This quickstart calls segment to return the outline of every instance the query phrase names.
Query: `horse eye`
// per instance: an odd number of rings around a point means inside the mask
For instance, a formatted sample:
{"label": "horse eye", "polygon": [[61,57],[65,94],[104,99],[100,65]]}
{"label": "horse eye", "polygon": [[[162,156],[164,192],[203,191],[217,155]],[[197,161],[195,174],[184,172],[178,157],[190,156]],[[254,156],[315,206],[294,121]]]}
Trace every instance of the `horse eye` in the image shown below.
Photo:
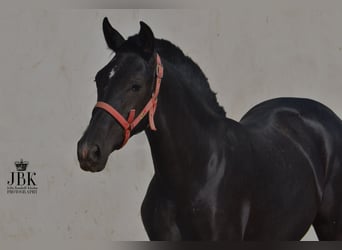
{"label": "horse eye", "polygon": [[137,84],[133,84],[131,88],[132,90],[132,91],[136,92],[140,90],[141,88],[141,86]]}

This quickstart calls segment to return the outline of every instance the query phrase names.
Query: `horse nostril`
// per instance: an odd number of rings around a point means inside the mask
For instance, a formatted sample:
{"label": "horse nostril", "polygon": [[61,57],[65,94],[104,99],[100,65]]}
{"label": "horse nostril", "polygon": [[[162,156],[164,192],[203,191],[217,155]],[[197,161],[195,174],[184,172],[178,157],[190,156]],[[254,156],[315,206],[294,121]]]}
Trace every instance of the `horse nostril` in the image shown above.
{"label": "horse nostril", "polygon": [[89,159],[94,162],[97,162],[100,158],[101,154],[100,147],[97,145],[91,145],[89,148],[88,155]]}

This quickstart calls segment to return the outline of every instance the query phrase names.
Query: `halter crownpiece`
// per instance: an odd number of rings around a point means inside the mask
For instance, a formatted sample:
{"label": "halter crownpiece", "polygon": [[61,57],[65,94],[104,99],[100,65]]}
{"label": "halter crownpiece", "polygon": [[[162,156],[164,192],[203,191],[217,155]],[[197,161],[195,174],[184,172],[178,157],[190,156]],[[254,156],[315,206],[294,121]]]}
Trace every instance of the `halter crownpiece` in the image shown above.
{"label": "halter crownpiece", "polygon": [[146,115],[149,112],[149,125],[152,131],[156,131],[157,130],[155,125],[154,118],[155,113],[157,105],[158,98],[162,77],[163,79],[163,66],[161,62],[160,56],[156,52],[156,60],[155,85],[155,89],[153,93],[151,98],[140,113],[135,119],[136,109],[131,109],[126,120],[115,108],[110,105],[106,103],[101,101],[96,103],[95,108],[100,108],[106,111],[123,127],[124,131],[124,139],[120,148],[124,146],[127,142],[130,137],[132,131]]}

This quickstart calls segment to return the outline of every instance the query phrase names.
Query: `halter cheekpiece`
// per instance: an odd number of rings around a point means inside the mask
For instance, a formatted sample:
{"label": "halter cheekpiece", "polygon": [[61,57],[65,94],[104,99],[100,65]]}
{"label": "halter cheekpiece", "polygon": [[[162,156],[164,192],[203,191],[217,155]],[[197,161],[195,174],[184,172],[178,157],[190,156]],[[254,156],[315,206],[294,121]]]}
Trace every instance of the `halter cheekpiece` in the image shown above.
{"label": "halter cheekpiece", "polygon": [[106,103],[101,101],[96,103],[95,107],[103,109],[109,113],[124,129],[124,139],[120,148],[124,146],[127,142],[130,137],[132,131],[146,115],[149,112],[149,125],[152,130],[157,131],[154,121],[154,117],[157,105],[158,97],[161,81],[163,77],[163,66],[161,62],[160,56],[156,52],[156,60],[155,83],[155,89],[150,100],[145,106],[138,116],[135,117],[136,109],[131,109],[126,120],[115,108],[110,105]]}

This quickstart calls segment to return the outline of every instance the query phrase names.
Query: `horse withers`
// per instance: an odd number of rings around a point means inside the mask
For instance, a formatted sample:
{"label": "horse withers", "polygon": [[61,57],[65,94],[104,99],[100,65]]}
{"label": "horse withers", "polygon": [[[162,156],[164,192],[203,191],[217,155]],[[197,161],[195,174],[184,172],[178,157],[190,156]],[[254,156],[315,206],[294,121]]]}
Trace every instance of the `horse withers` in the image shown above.
{"label": "horse withers", "polygon": [[342,238],[342,122],[329,108],[313,100],[296,98],[279,98],[266,101],[254,107],[238,122],[228,118],[210,88],[207,79],[199,67],[177,47],[168,41],[154,38],[152,30],[141,21],[139,33],[126,39],[115,30],[105,17],[103,24],[103,31],[108,47],[115,52],[114,58],[96,74],[97,101],[88,127],[78,143],[78,159],[83,170],[94,172],[103,170],[110,154],[124,145],[130,137],[142,131],[146,133],[151,150],[155,173],[149,186],[141,208],[142,219],[150,240],[300,240],[312,224],[320,240],[337,240]]}

